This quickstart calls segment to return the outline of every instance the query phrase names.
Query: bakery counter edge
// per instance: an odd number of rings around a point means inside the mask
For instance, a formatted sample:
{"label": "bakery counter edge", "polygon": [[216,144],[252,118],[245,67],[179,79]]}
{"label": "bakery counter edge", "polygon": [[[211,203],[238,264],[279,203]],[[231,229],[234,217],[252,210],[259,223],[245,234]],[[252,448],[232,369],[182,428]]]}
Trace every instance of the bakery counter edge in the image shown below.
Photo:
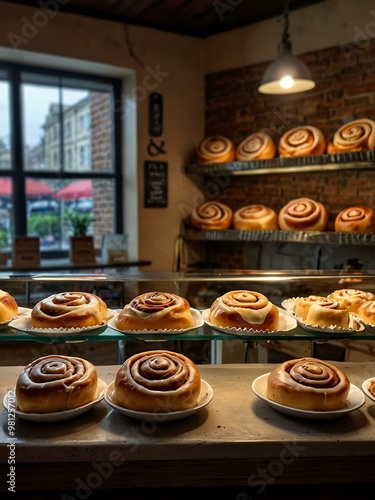
{"label": "bakery counter edge", "polygon": [[[362,407],[342,417],[332,420],[303,419],[278,412],[254,395],[251,387],[254,379],[272,370],[273,364],[234,364],[230,365],[198,365],[201,377],[211,385],[214,395],[210,404],[184,420],[167,422],[156,422],[151,418],[141,421],[131,419],[110,408],[103,400],[87,413],[71,420],[51,423],[29,422],[16,417],[13,436],[9,431],[7,410],[3,408],[1,413],[0,488],[6,489],[5,482],[10,467],[9,460],[14,457],[19,488],[31,489],[55,487],[59,480],[56,471],[64,470],[64,488],[74,487],[79,474],[103,473],[103,485],[107,472],[111,470],[111,487],[139,487],[147,473],[147,486],[184,485],[221,485],[248,484],[266,471],[273,484],[375,482],[369,471],[375,464],[375,404],[368,399]],[[374,363],[338,363],[334,364],[344,370],[352,384],[360,388],[363,381],[375,375]],[[14,387],[22,367],[0,367],[1,397]],[[99,377],[107,383],[114,381],[118,366],[97,366]],[[43,466],[43,479],[38,476],[38,466]]]}

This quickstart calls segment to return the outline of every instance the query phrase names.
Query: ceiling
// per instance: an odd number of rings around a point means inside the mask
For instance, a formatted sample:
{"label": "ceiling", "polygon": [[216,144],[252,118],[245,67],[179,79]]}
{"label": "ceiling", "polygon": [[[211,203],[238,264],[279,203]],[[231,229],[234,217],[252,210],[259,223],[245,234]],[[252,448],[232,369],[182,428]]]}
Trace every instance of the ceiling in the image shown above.
{"label": "ceiling", "polygon": [[[155,28],[166,31],[197,37],[205,37],[279,16],[283,13],[286,3],[282,0],[70,0],[63,3],[56,0],[50,4],[57,5],[60,11],[136,25]],[[297,9],[321,2],[326,0],[290,0],[290,10]],[[41,9],[43,5],[49,5],[48,1],[42,2],[38,0],[7,0],[11,3],[26,5]]]}

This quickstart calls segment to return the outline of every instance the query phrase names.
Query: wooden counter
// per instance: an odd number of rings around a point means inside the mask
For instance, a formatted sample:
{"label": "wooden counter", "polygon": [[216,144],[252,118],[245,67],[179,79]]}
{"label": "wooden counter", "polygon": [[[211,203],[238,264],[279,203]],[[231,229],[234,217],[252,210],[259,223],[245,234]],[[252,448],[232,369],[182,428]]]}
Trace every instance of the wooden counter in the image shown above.
{"label": "wooden counter", "polygon": [[[16,491],[29,490],[44,491],[48,490],[77,491],[81,488],[81,495],[65,498],[83,498],[84,485],[89,485],[91,490],[116,488],[211,487],[225,486],[252,487],[255,493],[262,493],[268,486],[283,485],[345,483],[354,485],[360,483],[375,483],[375,404],[368,399],[360,409],[334,420],[307,420],[284,415],[257,398],[251,390],[252,381],[259,376],[270,371],[274,365],[264,364],[242,365],[199,365],[201,376],[213,387],[214,397],[208,406],[187,419],[163,424],[149,420],[142,422],[130,419],[111,409],[103,401],[86,414],[71,421],[41,424],[15,419],[15,437],[10,437],[8,431],[8,413],[4,408],[1,413],[0,490],[6,492],[8,485],[10,443],[14,443]],[[375,374],[374,363],[334,363],[345,371],[353,384],[361,387],[362,381]],[[1,399],[13,386],[22,367],[0,367]],[[98,366],[99,377],[108,383],[112,381],[119,366]]]}

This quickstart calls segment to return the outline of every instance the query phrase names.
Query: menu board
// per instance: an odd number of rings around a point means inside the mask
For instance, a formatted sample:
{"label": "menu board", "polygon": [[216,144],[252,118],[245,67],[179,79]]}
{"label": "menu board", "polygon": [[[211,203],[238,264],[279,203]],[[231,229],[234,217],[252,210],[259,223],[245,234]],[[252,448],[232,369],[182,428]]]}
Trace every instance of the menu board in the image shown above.
{"label": "menu board", "polygon": [[145,196],[144,203],[145,207],[167,207],[168,201],[168,166],[167,162],[151,161],[145,161],[144,167],[145,167],[144,177],[145,181]]}
{"label": "menu board", "polygon": [[35,267],[40,265],[40,242],[39,237],[27,237],[15,236],[13,243],[13,254],[12,259],[14,267]]}

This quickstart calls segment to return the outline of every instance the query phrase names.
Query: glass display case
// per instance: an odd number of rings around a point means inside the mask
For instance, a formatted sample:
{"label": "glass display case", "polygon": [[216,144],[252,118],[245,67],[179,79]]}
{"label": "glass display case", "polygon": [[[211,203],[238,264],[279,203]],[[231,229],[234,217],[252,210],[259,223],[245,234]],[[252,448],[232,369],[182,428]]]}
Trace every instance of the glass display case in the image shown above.
{"label": "glass display case", "polygon": [[[215,299],[228,291],[244,289],[261,292],[285,314],[283,304],[288,299],[310,295],[326,295],[338,289],[352,288],[375,292],[375,272],[319,271],[272,271],[203,272],[169,273],[139,272],[134,269],[123,272],[113,271],[109,274],[74,274],[54,273],[44,274],[0,275],[0,288],[14,295],[19,305],[26,308],[30,308],[41,299],[59,291],[84,291],[96,294],[103,298],[114,314],[133,298],[141,293],[152,291],[159,291],[175,293],[186,298],[193,309],[201,313],[208,309]],[[0,333],[1,340],[19,341],[28,340],[39,342],[62,342],[66,340],[113,341],[141,340],[146,341],[185,340],[230,341],[238,339],[245,341],[292,340],[322,341],[347,339],[353,340],[375,340],[375,327],[364,325],[357,329],[324,331],[307,329],[298,322],[271,332],[252,331],[248,332],[230,332],[219,330],[202,321],[194,328],[186,331],[164,334],[160,332],[145,334],[118,331],[108,324],[99,329],[69,335],[63,334],[39,336],[4,325]]]}

